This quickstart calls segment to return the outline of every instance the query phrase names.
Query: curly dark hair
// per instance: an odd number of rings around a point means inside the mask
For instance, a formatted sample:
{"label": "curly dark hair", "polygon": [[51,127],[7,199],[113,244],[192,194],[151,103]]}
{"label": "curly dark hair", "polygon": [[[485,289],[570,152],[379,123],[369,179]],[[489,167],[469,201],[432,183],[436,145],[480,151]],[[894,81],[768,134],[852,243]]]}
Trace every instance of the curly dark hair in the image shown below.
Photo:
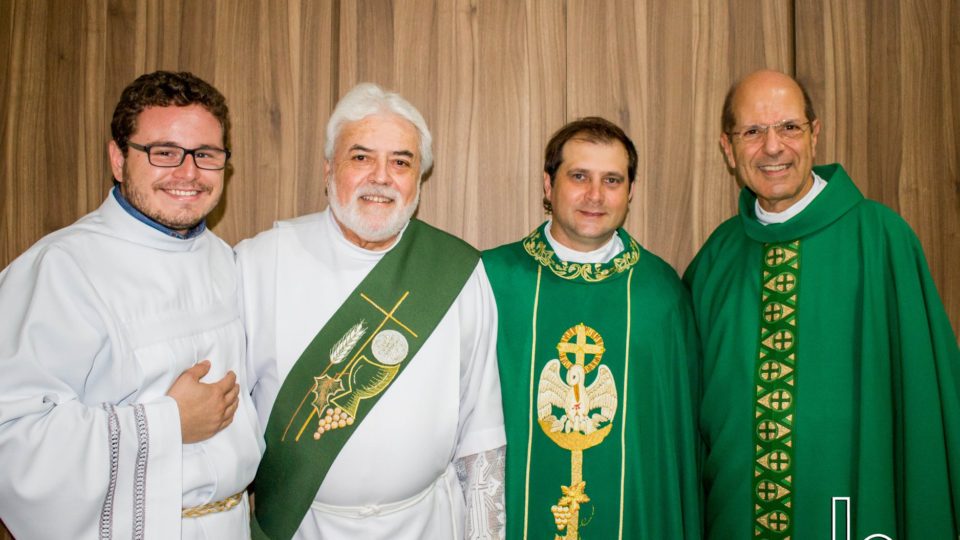
{"label": "curly dark hair", "polygon": [[[630,185],[635,181],[638,164],[638,156],[634,143],[619,126],[601,117],[585,117],[566,124],[552,135],[546,147],[545,153],[544,172],[548,174],[552,186],[555,180],[555,176],[563,161],[563,149],[566,143],[572,139],[582,139],[593,143],[604,144],[618,141],[625,147],[628,157],[628,178]],[[552,203],[544,196],[543,205],[547,213],[552,213]]]}
{"label": "curly dark hair", "polygon": [[126,156],[130,136],[137,130],[137,117],[148,107],[186,106],[196,104],[202,106],[214,116],[220,124],[223,132],[223,147],[228,148],[230,121],[225,97],[212,85],[188,72],[155,71],[139,77],[124,89],[113,114],[111,125],[112,138]]}

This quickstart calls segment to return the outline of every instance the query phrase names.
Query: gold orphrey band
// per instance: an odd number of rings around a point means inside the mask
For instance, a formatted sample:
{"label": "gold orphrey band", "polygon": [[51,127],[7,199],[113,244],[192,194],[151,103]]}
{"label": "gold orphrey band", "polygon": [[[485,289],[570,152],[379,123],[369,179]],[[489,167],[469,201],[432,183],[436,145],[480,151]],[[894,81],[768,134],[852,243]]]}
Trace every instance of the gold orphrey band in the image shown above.
{"label": "gold orphrey band", "polygon": [[226,511],[238,505],[241,501],[244,492],[242,491],[231,496],[219,501],[213,502],[198,506],[182,509],[182,518],[195,518],[204,516],[210,514]]}
{"label": "gold orphrey band", "polygon": [[797,388],[797,355],[799,338],[798,311],[798,296],[801,258],[799,240],[785,243],[765,244],[763,255],[759,354],[755,374],[756,395],[755,422],[754,508],[755,536],[758,540],[789,540],[793,537],[794,437]]}

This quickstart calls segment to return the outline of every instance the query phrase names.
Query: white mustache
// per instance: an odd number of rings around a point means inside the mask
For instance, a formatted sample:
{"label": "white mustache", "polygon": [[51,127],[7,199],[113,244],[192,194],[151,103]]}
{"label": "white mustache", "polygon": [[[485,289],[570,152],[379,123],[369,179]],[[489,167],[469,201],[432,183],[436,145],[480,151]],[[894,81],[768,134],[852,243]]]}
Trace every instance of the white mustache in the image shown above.
{"label": "white mustache", "polygon": [[400,198],[400,192],[394,188],[385,186],[364,186],[358,188],[354,193],[354,199],[357,200],[365,196],[376,196],[390,198],[395,200]]}

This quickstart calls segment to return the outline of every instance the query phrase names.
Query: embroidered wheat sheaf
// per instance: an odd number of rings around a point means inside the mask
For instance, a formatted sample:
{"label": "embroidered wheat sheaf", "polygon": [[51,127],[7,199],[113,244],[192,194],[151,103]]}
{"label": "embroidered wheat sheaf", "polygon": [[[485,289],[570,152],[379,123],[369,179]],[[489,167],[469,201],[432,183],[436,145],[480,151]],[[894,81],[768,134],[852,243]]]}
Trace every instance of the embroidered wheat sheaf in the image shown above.
{"label": "embroidered wheat sheaf", "polygon": [[333,346],[330,351],[330,362],[333,364],[338,364],[342,362],[353,349],[361,338],[364,336],[367,329],[365,322],[362,320],[356,324],[339,340]]}

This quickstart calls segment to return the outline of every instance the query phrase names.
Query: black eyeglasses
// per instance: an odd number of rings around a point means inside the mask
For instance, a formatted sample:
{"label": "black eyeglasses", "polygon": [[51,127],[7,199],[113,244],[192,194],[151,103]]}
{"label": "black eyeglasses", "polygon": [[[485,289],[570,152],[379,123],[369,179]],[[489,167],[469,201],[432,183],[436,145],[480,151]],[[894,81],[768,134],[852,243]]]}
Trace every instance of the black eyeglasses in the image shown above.
{"label": "black eyeglasses", "polygon": [[175,145],[165,144],[149,145],[144,146],[128,141],[127,146],[146,153],[150,164],[157,167],[171,168],[178,167],[182,164],[187,155],[191,155],[197,168],[207,170],[223,170],[231,154],[230,150],[208,147],[203,147],[192,149],[188,149]]}

